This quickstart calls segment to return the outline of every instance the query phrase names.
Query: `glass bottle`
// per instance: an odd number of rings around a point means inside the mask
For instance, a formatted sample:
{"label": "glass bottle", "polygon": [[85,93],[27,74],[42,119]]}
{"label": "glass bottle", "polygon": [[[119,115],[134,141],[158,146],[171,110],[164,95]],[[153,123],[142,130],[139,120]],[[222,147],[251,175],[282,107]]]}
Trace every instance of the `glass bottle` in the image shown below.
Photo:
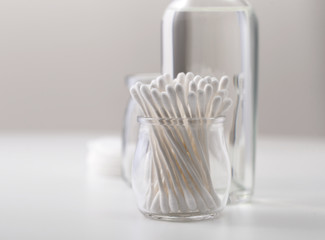
{"label": "glass bottle", "polygon": [[[131,185],[131,181],[132,161],[133,161],[138,137],[139,126],[137,122],[137,117],[142,114],[140,109],[134,100],[130,97],[127,105],[125,110],[123,127],[122,132],[122,163],[121,165],[123,178],[128,185]],[[139,74],[129,75],[125,78],[125,83],[129,91],[136,82],[149,83],[159,75],[159,73],[143,73]]]}
{"label": "glass bottle", "polygon": [[257,94],[257,20],[250,4],[243,0],[173,0],[165,11],[162,23],[162,72],[171,74],[175,78],[179,72],[191,72],[203,76],[221,77],[223,75],[227,75],[233,80],[229,87],[229,95],[233,100],[234,104],[226,117],[225,128],[225,133],[232,166],[232,186],[229,198],[232,203],[248,200],[253,195],[255,160],[255,137]]}
{"label": "glass bottle", "polygon": [[230,162],[224,136],[224,117],[214,118],[200,118],[196,119],[190,118],[173,119],[159,118],[147,118],[139,117],[140,128],[135,157],[132,166],[132,187],[135,193],[138,206],[141,212],[146,216],[155,219],[171,221],[190,221],[207,219],[216,217],[219,212],[223,210],[227,202],[231,181],[231,175]]}

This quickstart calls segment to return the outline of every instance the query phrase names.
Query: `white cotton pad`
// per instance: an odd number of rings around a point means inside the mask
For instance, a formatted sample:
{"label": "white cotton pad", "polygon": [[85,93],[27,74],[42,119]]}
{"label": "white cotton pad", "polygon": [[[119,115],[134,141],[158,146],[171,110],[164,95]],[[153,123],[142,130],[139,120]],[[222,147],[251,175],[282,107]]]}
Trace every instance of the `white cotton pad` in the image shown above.
{"label": "white cotton pad", "polygon": [[121,141],[120,137],[114,136],[110,136],[101,138],[88,141],[87,167],[87,173],[93,176],[121,176]]}

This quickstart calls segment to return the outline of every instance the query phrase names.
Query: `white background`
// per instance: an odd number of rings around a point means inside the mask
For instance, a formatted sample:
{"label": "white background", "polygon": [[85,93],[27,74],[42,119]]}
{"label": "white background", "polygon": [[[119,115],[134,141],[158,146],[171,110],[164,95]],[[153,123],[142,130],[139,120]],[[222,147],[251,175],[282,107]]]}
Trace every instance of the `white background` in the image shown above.
{"label": "white background", "polygon": [[[160,21],[168,0],[139,0],[135,1],[89,0],[0,0],[0,130],[36,130],[40,131],[59,130],[82,130],[117,131],[121,129],[124,109],[128,96],[124,83],[124,78],[127,74],[143,72],[156,72],[160,70]],[[259,116],[260,134],[284,134],[325,136],[325,93],[325,16],[323,12],[325,8],[325,2],[321,0],[251,0],[256,10],[260,24],[260,86]]]}

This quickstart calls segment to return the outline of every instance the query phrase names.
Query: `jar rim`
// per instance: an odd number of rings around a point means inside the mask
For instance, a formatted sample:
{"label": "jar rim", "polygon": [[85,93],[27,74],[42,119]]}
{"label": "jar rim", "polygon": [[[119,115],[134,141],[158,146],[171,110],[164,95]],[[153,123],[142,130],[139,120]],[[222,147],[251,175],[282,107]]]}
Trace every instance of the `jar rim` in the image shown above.
{"label": "jar rim", "polygon": [[225,122],[225,116],[221,116],[214,118],[154,118],[138,116],[137,119],[140,124],[149,124],[153,125],[156,124],[162,125],[163,124],[193,124],[200,123],[198,124],[206,123],[215,124],[219,123],[220,124]]}

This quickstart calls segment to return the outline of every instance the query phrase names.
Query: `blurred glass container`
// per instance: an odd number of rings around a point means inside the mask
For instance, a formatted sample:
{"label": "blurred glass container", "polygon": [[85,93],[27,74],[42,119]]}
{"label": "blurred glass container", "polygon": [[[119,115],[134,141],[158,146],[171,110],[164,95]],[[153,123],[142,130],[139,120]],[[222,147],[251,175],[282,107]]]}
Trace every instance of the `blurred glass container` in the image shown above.
{"label": "blurred glass container", "polygon": [[[124,180],[131,186],[131,175],[132,163],[134,156],[137,141],[138,137],[139,126],[137,122],[137,117],[141,115],[140,109],[134,100],[130,97],[125,111],[123,128],[122,139],[122,175]],[[125,83],[128,89],[129,90],[136,82],[140,81],[144,83],[150,83],[154,79],[160,75],[159,73],[142,73],[140,74],[128,75],[125,80]]]}

